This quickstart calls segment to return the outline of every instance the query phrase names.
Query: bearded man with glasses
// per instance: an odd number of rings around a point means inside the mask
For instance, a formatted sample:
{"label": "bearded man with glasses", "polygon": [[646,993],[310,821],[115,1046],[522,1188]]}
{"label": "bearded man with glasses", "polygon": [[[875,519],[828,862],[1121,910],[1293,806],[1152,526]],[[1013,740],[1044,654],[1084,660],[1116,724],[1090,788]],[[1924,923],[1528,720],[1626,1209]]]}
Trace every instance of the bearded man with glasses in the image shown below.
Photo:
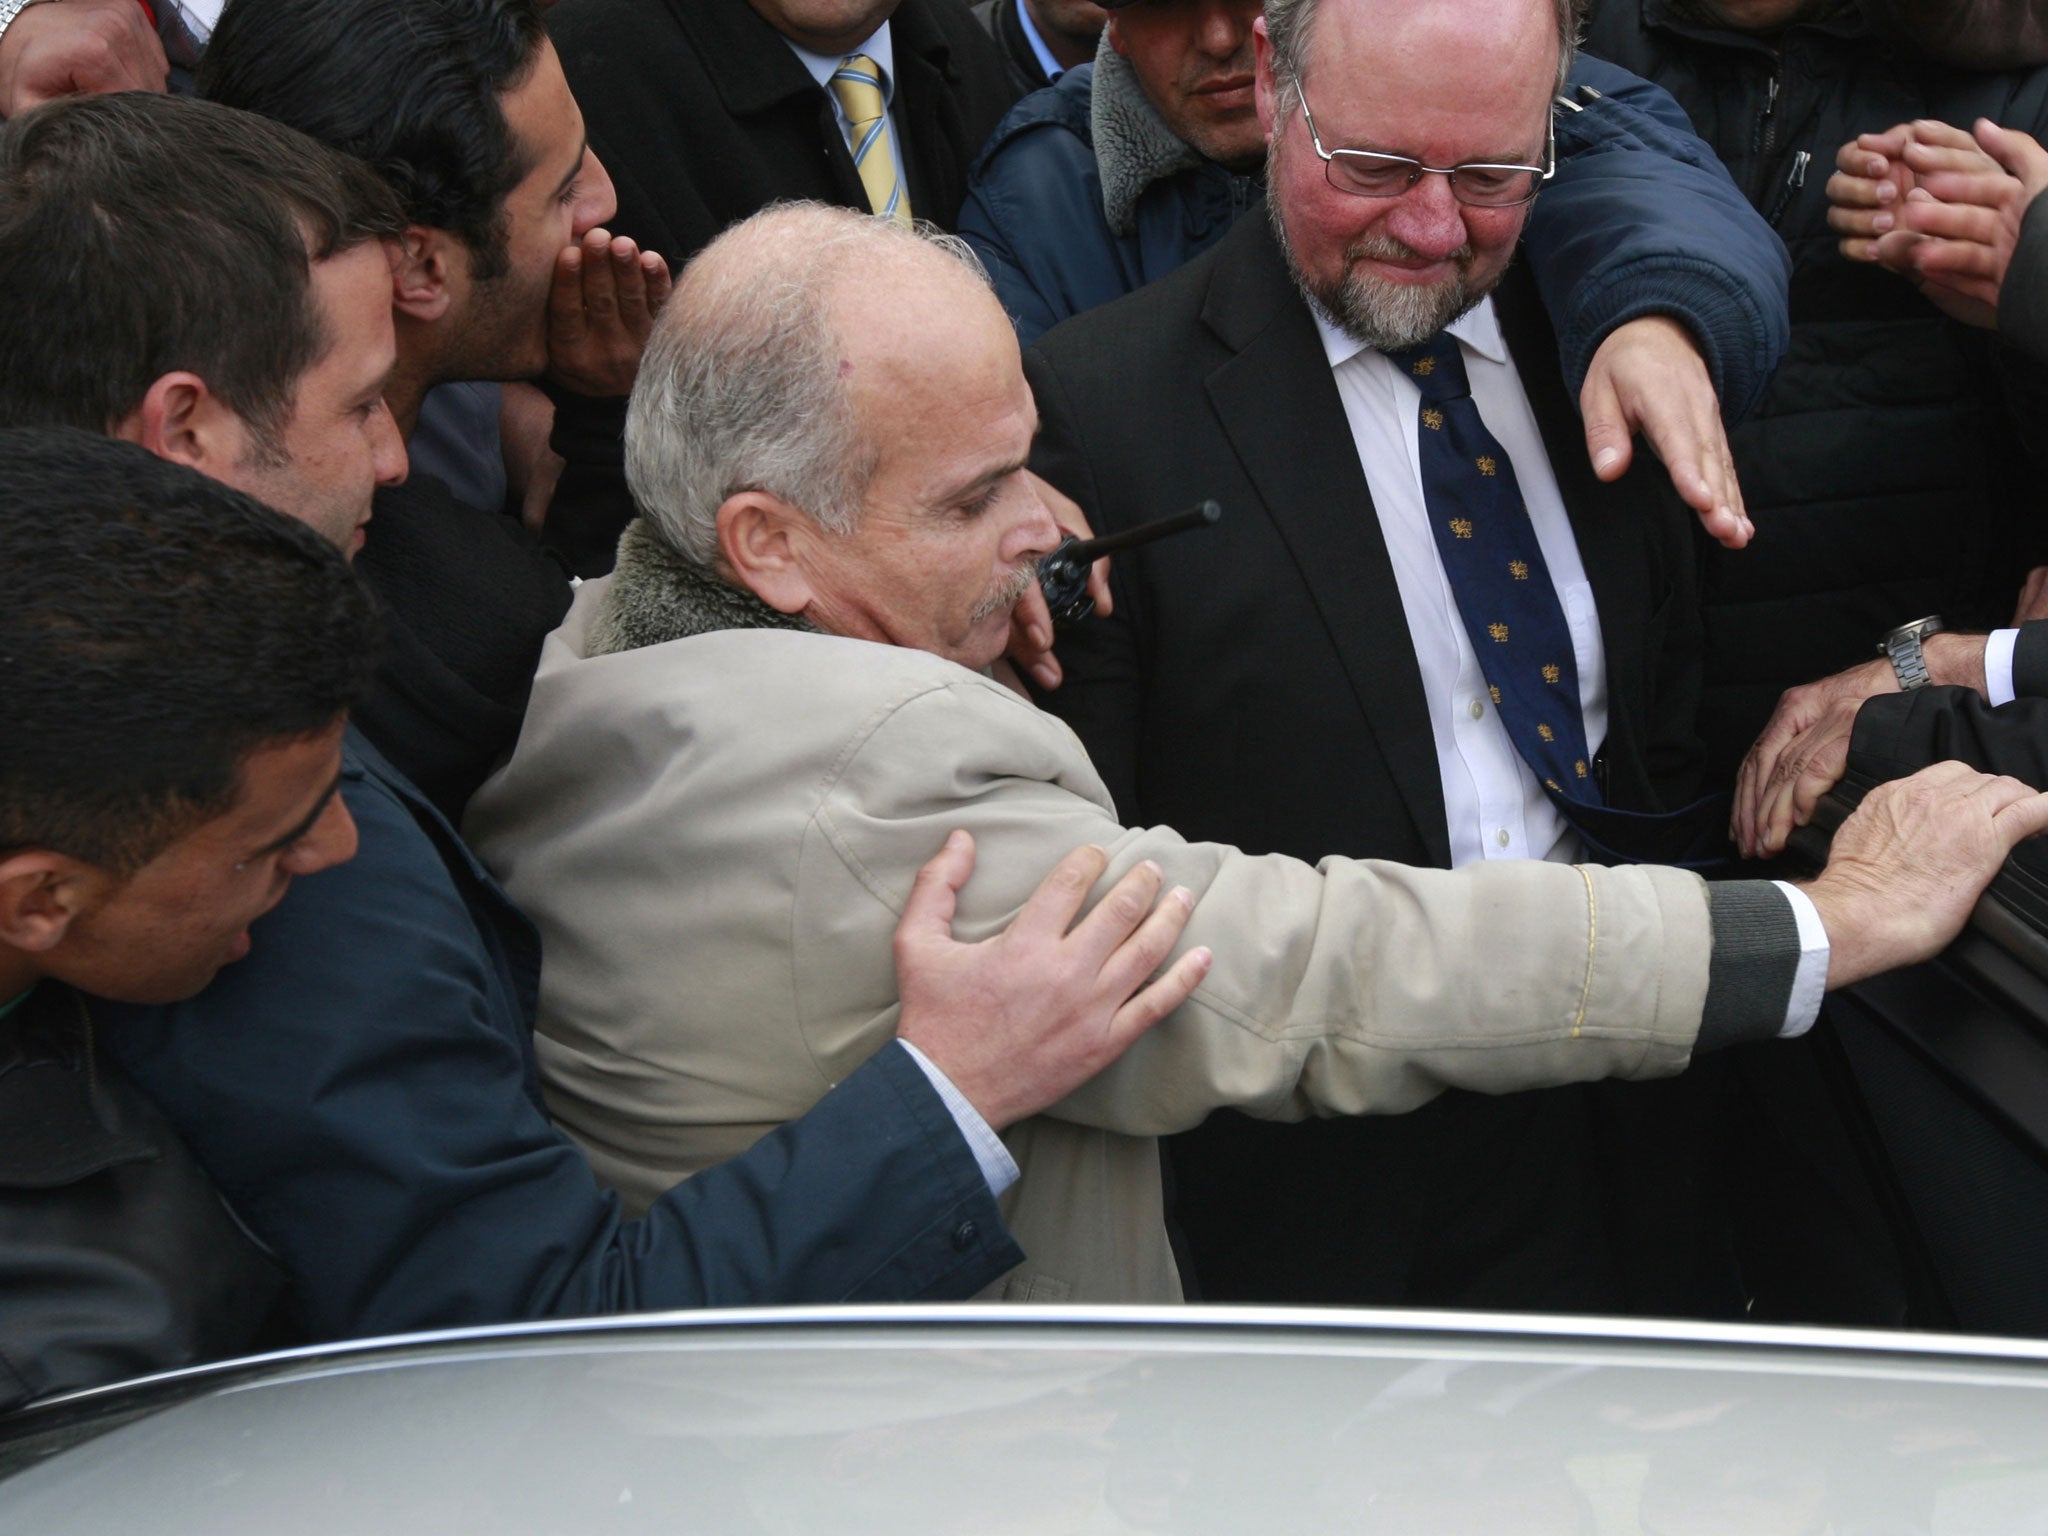
{"label": "bearded man with glasses", "polygon": [[[1112,529],[1205,496],[1226,508],[1215,529],[1117,559],[1114,613],[1062,637],[1067,683],[1046,702],[1076,727],[1123,815],[1261,852],[1375,857],[1448,867],[1499,859],[1674,862],[1713,852],[1714,809],[1697,807],[1697,622],[1691,521],[1652,462],[1604,484],[1589,465],[1549,319],[1517,251],[1531,205],[1553,168],[1554,100],[1569,63],[1576,16],[1567,0],[1269,0],[1256,34],[1255,100],[1267,144],[1267,218],[1245,218],[1194,263],[1044,336],[1025,358],[1043,426],[1033,466]],[[1712,1313],[1740,1305],[1700,1211],[1687,1120],[1707,1088],[1624,1086],[1483,1098],[1453,1094],[1401,1119],[1275,1127],[1221,1115],[1171,1148],[1196,1283],[1208,1298]]]}

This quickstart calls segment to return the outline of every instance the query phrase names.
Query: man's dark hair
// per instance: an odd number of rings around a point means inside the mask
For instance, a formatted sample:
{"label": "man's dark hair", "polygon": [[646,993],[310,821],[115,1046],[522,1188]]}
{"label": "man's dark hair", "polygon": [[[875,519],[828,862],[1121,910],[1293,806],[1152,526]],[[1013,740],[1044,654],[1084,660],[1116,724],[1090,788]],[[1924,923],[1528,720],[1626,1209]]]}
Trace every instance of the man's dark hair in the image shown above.
{"label": "man's dark hair", "polygon": [[361,697],[369,678],[377,635],[370,600],[341,555],[307,527],[224,485],[125,442],[65,428],[0,430],[0,568],[11,575],[0,615],[0,856],[28,847],[57,851],[126,877],[191,829],[229,810],[240,790],[240,763],[250,749],[322,731]]}
{"label": "man's dark hair", "polygon": [[507,270],[505,197],[533,167],[507,124],[500,98],[528,79],[547,36],[537,0],[230,0],[209,40],[196,78],[206,98],[281,121],[373,167],[395,191],[411,223],[455,232],[472,254],[475,277],[488,281]]}
{"label": "man's dark hair", "polygon": [[172,371],[190,370],[249,425],[261,448],[275,454],[302,375],[330,345],[310,291],[311,262],[402,231],[404,221],[389,191],[367,169],[280,125],[205,103],[146,92],[60,100],[16,118],[0,130],[0,419],[0,428],[55,423],[104,434],[136,409],[155,380]]}

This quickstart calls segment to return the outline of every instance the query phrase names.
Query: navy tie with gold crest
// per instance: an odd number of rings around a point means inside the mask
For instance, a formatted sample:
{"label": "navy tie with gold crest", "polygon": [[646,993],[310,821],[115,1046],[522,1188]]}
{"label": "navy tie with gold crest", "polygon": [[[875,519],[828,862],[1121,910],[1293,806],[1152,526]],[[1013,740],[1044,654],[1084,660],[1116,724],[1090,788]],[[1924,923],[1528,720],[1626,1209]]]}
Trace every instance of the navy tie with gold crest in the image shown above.
{"label": "navy tie with gold crest", "polygon": [[1443,331],[1419,346],[1385,353],[1420,390],[1420,470],[1426,513],[1464,625],[1505,728],[1518,753],[1553,797],[1598,807],[1602,797],[1592,774],[1570,629],[1507,455],[1480,418],[1456,338]]}

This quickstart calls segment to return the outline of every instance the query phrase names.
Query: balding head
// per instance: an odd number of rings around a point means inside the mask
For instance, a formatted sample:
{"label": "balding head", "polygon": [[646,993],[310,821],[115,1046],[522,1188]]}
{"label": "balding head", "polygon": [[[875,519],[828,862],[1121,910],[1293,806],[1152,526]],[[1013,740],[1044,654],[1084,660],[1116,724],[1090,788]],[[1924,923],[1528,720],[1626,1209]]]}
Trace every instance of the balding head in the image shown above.
{"label": "balding head", "polygon": [[684,269],[648,343],[627,418],[626,474],[637,505],[675,550],[708,567],[717,563],[717,510],[737,490],[762,489],[801,509],[825,527],[844,534],[854,526],[875,455],[864,436],[852,386],[863,338],[858,316],[863,310],[899,339],[959,307],[953,299],[995,306],[974,255],[952,237],[905,229],[891,222],[813,202],[775,206],[730,228]]}
{"label": "balding head", "polygon": [[1001,654],[1010,611],[1059,535],[1023,469],[1037,421],[1011,327],[972,254],[956,240],[847,211],[800,203],[768,210],[725,233],[688,266],[663,312],[644,358],[627,419],[627,472],[637,503],[674,549],[776,608],[832,634],[915,647],[980,668]]}

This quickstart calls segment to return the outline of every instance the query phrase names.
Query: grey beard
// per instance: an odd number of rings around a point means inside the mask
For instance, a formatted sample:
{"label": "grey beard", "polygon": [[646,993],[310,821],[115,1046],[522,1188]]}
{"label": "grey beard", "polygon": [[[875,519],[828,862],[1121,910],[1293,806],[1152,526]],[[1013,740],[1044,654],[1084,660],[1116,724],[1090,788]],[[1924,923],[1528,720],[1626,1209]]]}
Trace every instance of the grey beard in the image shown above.
{"label": "grey beard", "polygon": [[1271,227],[1298,290],[1352,338],[1382,352],[1419,345],[1440,332],[1482,300],[1493,284],[1474,290],[1468,279],[1465,261],[1470,249],[1456,253],[1461,267],[1449,281],[1430,286],[1396,283],[1368,275],[1354,266],[1361,258],[1400,259],[1417,254],[1396,239],[1382,235],[1368,236],[1346,249],[1346,277],[1336,286],[1312,282],[1304,272],[1292,248],[1276,199],[1269,196],[1267,203]]}
{"label": "grey beard", "polygon": [[1018,567],[1009,578],[977,604],[970,614],[970,623],[977,624],[1012,606],[1021,599],[1037,579],[1036,561]]}

